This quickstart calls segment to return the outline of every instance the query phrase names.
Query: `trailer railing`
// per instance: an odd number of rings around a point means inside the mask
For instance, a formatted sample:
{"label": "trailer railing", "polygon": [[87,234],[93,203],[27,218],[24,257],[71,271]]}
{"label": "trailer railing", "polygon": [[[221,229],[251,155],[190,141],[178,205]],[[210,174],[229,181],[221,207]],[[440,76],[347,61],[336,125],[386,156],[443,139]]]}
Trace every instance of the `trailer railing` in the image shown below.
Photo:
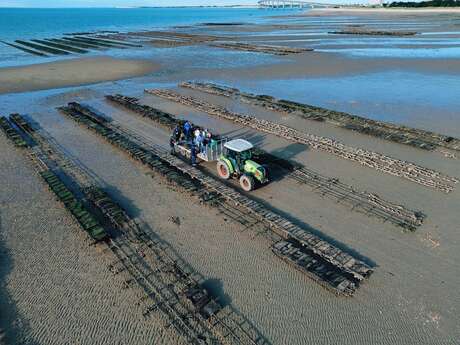
{"label": "trailer railing", "polygon": [[[217,140],[213,139],[210,143],[202,146],[200,151],[197,153],[197,157],[202,160],[208,162],[217,161],[222,153],[223,152],[225,143],[229,140],[226,137],[225,138],[221,138]],[[183,156],[187,158],[191,158],[191,154],[190,143],[183,141],[174,144],[175,151],[179,153]],[[199,148],[196,149],[199,150]]]}

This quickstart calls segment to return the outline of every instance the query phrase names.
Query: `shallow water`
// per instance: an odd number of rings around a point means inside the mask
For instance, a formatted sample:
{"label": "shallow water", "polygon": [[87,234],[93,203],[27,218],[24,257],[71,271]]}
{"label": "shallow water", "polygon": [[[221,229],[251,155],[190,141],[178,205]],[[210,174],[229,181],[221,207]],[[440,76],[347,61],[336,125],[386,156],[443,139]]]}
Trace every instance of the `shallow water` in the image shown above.
{"label": "shallow water", "polygon": [[397,58],[422,58],[441,59],[445,58],[454,59],[458,59],[460,55],[460,49],[459,45],[454,47],[434,47],[432,48],[428,47],[400,48],[393,47],[377,48],[351,48],[329,49],[316,49],[319,51],[333,53],[342,53],[352,57]]}
{"label": "shallow water", "polygon": [[458,76],[411,73],[400,71],[388,72],[372,73],[353,76],[343,76],[339,78],[318,78],[247,82],[241,82],[241,88],[245,91],[273,95],[277,97],[306,103],[347,112],[375,119],[433,130],[453,136],[460,136],[460,124],[458,110],[460,106]]}
{"label": "shallow water", "polygon": [[[377,119],[429,129],[452,135],[459,135],[460,83],[457,77],[422,69],[417,73],[403,71],[385,66],[385,59],[406,61],[426,59],[430,63],[442,65],[446,60],[455,61],[460,58],[460,43],[451,35],[459,33],[458,27],[452,26],[452,22],[443,17],[402,19],[398,18],[373,18],[346,16],[325,18],[311,17],[282,18],[269,16],[291,13],[288,11],[265,11],[254,9],[89,9],[85,10],[10,10],[9,27],[4,20],[0,24],[0,38],[13,35],[39,36],[58,35],[71,31],[105,30],[116,29],[122,31],[152,28],[166,29],[172,26],[208,22],[241,22],[250,24],[267,23],[259,30],[253,25],[228,27],[212,26],[208,27],[198,26],[177,30],[201,34],[236,36],[255,43],[266,44],[312,47],[320,52],[338,54],[345,60],[362,61],[363,65],[376,59],[382,59],[381,66],[365,73],[356,72],[330,77],[310,77],[294,74],[288,77],[267,76],[263,81],[234,80],[234,85],[258,93],[270,94],[280,97],[349,112]],[[160,63],[163,67],[160,71],[144,78],[147,83],[179,77],[184,78],[194,77],[196,71],[205,78],[213,79],[225,74],[230,76],[233,69],[289,62],[290,57],[277,57],[264,54],[215,48],[203,45],[168,48],[138,48],[122,50],[114,49],[90,53],[86,55],[108,55],[118,58],[146,59]],[[340,29],[349,24],[361,25],[381,30],[387,30],[416,28],[420,35],[405,37],[330,35],[329,31]],[[3,65],[18,65],[64,59],[60,57],[43,59],[29,56],[11,48],[0,47],[0,65],[3,51]],[[33,32],[33,21],[16,31],[12,31],[13,18],[22,12],[35,18],[35,24],[53,14],[49,24]],[[295,24],[285,30],[276,27],[270,28],[269,24]],[[85,16],[81,25],[75,26],[73,19]],[[70,22],[62,25],[62,21],[71,18]],[[450,23],[438,29],[444,21]],[[75,54],[67,58],[76,58]],[[8,10],[0,10],[3,14]]]}
{"label": "shallow water", "polygon": [[[67,33],[104,30],[115,31],[148,30],[166,29],[174,26],[187,25],[208,22],[245,22],[260,23],[268,13],[257,9],[243,8],[236,9],[230,8],[123,8],[59,9],[36,9],[0,8],[0,39],[11,43],[18,39],[55,38]],[[37,61],[43,61],[43,58],[37,58],[6,45],[0,43],[0,65],[7,65],[28,64]],[[54,58],[47,58],[51,62]]]}
{"label": "shallow water", "polygon": [[247,21],[256,22],[267,13],[256,9],[188,8],[127,8],[55,9],[15,9],[0,8],[0,39],[27,38],[34,38],[60,35],[66,33],[102,30],[113,30],[117,31],[162,28],[180,25],[185,25],[211,21],[226,22],[243,22]]}

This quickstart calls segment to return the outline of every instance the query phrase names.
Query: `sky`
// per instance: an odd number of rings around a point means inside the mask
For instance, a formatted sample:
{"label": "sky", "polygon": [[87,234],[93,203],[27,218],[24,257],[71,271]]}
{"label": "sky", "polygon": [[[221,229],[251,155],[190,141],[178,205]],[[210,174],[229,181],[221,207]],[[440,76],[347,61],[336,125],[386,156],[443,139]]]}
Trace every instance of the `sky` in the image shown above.
{"label": "sky", "polygon": [[258,0],[0,0],[0,7],[110,7],[149,6],[179,6],[186,5],[190,6],[201,5],[215,5],[256,4]]}

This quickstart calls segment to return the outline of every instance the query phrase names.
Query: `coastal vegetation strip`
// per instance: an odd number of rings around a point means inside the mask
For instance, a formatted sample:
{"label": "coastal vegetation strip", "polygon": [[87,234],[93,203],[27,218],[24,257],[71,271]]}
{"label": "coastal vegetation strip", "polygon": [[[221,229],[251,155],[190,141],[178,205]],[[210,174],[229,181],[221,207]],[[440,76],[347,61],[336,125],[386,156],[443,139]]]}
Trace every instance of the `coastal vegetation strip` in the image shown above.
{"label": "coastal vegetation strip", "polygon": [[[289,161],[280,157],[276,157],[258,148],[254,153],[259,160],[270,166],[270,171],[275,171],[282,170],[288,172],[285,176],[294,180],[299,183],[310,186],[313,191],[340,203],[344,205],[350,205],[354,211],[360,211],[369,216],[374,216],[411,231],[415,231],[423,222],[426,216],[421,212],[411,210],[403,206],[383,199],[377,195],[356,189],[355,187],[347,185],[339,181],[339,179],[326,176],[305,167],[298,163]],[[180,125],[181,121],[173,115],[150,106],[141,104],[137,98],[125,96],[119,94],[115,95],[107,95],[106,99],[135,113],[143,117],[147,118],[171,131],[176,125]]]}
{"label": "coastal vegetation strip", "polygon": [[366,118],[359,116],[324,108],[292,101],[280,99],[267,95],[259,95],[246,92],[230,87],[211,83],[189,82],[184,82],[179,86],[217,95],[237,99],[243,102],[259,106],[269,110],[297,115],[307,119],[319,121],[325,121],[339,127],[356,131],[365,134],[375,136],[379,138],[427,150],[432,150],[438,147],[443,147],[454,150],[460,150],[460,139],[445,135],[428,131]]}
{"label": "coastal vegetation strip", "polygon": [[411,2],[405,1],[399,1],[383,4],[384,7],[392,8],[396,8],[400,7],[405,8],[418,8],[441,7],[460,7],[460,1],[456,0],[432,0],[428,1],[421,1],[417,2],[409,1]]}
{"label": "coastal vegetation strip", "polygon": [[353,257],[342,250],[323,240],[306,229],[302,228],[267,208],[262,204],[247,197],[233,188],[226,185],[169,153],[167,149],[161,148],[150,144],[138,134],[131,132],[117,124],[113,124],[90,109],[77,103],[71,103],[67,106],[60,108],[61,112],[84,126],[100,135],[110,143],[128,153],[131,157],[157,172],[178,181],[178,184],[191,189],[198,183],[198,189],[207,200],[211,197],[211,202],[225,200],[228,207],[237,207],[242,210],[244,215],[252,214],[258,221],[268,225],[277,236],[299,244],[308,258],[305,262],[306,267],[312,275],[324,282],[330,289],[339,294],[350,295],[356,290],[360,281],[370,276],[373,270],[365,263]]}
{"label": "coastal vegetation strip", "polygon": [[145,91],[156,96],[185,105],[190,106],[214,116],[229,120],[234,122],[263,132],[272,134],[297,143],[303,144],[315,149],[321,150],[348,160],[354,161],[362,165],[391,175],[400,177],[427,187],[432,188],[445,193],[449,193],[454,189],[454,185],[458,183],[458,179],[419,165],[387,156],[379,153],[359,148],[350,147],[334,139],[311,134],[280,124],[265,120],[259,119],[253,116],[232,112],[223,107],[206,102],[193,97],[185,96],[171,90],[157,89],[145,90]]}

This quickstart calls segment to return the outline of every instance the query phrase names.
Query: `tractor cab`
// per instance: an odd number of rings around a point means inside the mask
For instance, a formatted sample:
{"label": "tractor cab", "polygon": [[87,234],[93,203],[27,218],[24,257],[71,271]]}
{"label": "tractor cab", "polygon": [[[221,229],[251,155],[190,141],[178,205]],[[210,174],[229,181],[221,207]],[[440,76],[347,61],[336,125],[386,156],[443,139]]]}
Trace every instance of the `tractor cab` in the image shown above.
{"label": "tractor cab", "polygon": [[237,139],[228,142],[224,144],[223,155],[227,157],[228,159],[232,161],[233,165],[237,171],[244,171],[244,162],[252,158],[252,154],[253,144],[243,139]]}
{"label": "tractor cab", "polygon": [[227,179],[233,176],[239,179],[241,187],[246,191],[250,191],[255,188],[255,183],[266,184],[268,181],[266,168],[252,160],[253,152],[253,144],[243,139],[235,139],[225,143],[223,151],[217,163],[217,171],[220,178]]}

